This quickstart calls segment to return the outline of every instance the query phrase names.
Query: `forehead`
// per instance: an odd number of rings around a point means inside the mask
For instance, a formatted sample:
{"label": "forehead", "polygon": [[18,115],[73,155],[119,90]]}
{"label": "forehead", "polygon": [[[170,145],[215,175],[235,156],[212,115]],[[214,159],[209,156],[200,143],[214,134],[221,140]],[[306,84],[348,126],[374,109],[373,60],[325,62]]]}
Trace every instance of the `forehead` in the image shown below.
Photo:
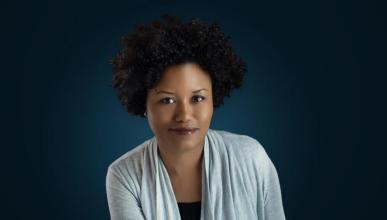
{"label": "forehead", "polygon": [[186,63],[184,64],[174,65],[167,68],[162,75],[161,79],[156,88],[165,89],[180,90],[189,89],[187,90],[194,89],[207,88],[207,89],[211,88],[211,79],[208,73],[203,70],[199,65],[192,63]]}

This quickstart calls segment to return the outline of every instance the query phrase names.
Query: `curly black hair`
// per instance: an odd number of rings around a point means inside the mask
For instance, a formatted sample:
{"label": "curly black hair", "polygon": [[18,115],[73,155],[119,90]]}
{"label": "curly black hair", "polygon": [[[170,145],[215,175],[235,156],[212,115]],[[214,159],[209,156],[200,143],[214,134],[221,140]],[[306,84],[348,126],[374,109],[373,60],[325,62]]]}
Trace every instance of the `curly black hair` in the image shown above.
{"label": "curly black hair", "polygon": [[210,75],[212,85],[213,101],[213,105],[214,109],[222,105],[225,96],[230,97],[230,90],[236,88],[240,88],[246,71],[246,64],[241,58],[237,56],[229,41],[231,37],[224,34],[217,23],[210,24],[197,18],[191,18],[189,22],[184,24],[179,17],[174,15],[165,14],[161,16],[165,21],[164,23],[160,21],[154,21],[149,25],[137,25],[135,33],[122,37],[121,42],[123,47],[120,51],[110,62],[113,66],[113,78],[112,83],[113,87],[117,89],[117,95],[121,103],[126,109],[128,113],[143,117],[146,110],[146,99],[148,90],[154,88],[160,80],[162,74],[166,68],[172,65],[187,63],[194,63],[199,65],[204,71]]}

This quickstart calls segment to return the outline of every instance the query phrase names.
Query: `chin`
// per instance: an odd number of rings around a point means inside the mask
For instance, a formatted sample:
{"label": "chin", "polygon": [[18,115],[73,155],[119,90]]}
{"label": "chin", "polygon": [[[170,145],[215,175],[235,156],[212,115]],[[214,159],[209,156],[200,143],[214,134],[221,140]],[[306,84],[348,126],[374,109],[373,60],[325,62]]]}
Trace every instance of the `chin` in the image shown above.
{"label": "chin", "polygon": [[198,146],[198,142],[197,141],[187,140],[175,140],[177,141],[172,141],[171,146],[175,146],[175,148],[183,149],[185,150],[189,149],[193,149]]}

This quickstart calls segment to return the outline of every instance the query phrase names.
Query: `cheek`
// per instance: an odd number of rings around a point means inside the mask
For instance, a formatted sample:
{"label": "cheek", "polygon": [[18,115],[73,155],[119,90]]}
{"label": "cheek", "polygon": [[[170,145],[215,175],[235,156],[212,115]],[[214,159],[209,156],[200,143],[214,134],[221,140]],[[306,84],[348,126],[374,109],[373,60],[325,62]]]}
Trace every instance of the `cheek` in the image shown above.
{"label": "cheek", "polygon": [[165,122],[166,122],[170,121],[173,116],[173,112],[174,112],[173,108],[169,107],[164,107],[162,108],[155,108],[152,113],[157,121],[162,124]]}
{"label": "cheek", "polygon": [[203,122],[207,122],[211,120],[213,113],[213,109],[212,105],[208,104],[210,105],[207,105],[199,111],[198,112],[197,116],[199,120]]}
{"label": "cheek", "polygon": [[150,110],[150,115],[148,116],[149,122],[155,130],[161,130],[159,129],[166,127],[164,126],[169,126],[170,122],[172,118],[171,110],[169,108],[169,110],[165,108],[155,108]]}
{"label": "cheek", "polygon": [[152,119],[149,119],[149,125],[153,133],[157,136],[163,136],[164,132],[165,134],[165,130],[168,126],[168,124],[160,117],[154,116],[156,117]]}

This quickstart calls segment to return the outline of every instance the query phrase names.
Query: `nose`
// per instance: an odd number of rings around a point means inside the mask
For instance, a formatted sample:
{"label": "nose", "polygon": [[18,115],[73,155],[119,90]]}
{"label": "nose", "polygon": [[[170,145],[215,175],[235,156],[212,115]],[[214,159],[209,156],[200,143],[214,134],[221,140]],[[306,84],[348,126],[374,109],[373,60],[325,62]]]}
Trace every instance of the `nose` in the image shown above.
{"label": "nose", "polygon": [[188,121],[192,119],[192,107],[188,101],[181,101],[177,106],[175,117],[176,122],[177,121],[181,121],[184,122]]}

